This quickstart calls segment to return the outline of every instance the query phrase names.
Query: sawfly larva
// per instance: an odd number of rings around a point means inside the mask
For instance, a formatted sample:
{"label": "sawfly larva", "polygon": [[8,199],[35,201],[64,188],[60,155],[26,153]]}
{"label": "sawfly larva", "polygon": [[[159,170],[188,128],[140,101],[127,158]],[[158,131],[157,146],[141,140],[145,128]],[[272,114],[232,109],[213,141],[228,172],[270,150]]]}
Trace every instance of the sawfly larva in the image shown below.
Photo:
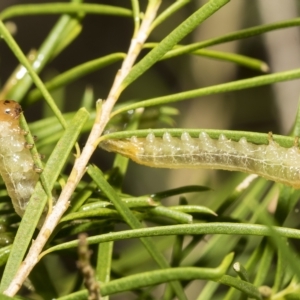
{"label": "sawfly larva", "polygon": [[259,145],[247,142],[247,139],[243,137],[238,141],[232,141],[221,134],[218,139],[211,139],[207,133],[203,132],[199,133],[199,138],[193,138],[186,132],[182,133],[181,137],[172,137],[170,133],[166,132],[162,137],[157,137],[152,133],[148,134],[146,138],[138,138],[134,136],[128,139],[112,139],[104,140],[100,145],[104,150],[115,152],[127,157],[140,164],[152,167],[165,168],[195,168],[218,169],[233,171],[239,171],[258,175],[267,179],[282,183],[296,188],[300,188],[300,153],[299,149],[296,145],[289,148],[282,147],[270,137],[268,145]]}
{"label": "sawfly larva", "polygon": [[19,119],[22,112],[22,108],[17,102],[10,100],[1,100],[0,103],[0,173],[6,186],[8,194],[11,198],[14,209],[18,215],[23,216],[27,205],[37,183],[39,176],[34,168],[34,164],[32,156],[28,147],[24,136],[25,134],[19,125]]}

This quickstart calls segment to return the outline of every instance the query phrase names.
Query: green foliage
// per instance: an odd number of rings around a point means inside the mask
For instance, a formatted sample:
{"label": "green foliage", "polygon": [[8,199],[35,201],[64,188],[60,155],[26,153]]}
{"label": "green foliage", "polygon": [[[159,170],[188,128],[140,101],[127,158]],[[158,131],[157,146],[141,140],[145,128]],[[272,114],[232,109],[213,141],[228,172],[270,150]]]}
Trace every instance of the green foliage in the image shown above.
{"label": "green foliage", "polygon": [[[154,0],[142,1],[119,1],[120,6],[84,3],[80,0],[70,0],[69,3],[26,4],[11,6],[0,12],[0,43],[5,43],[20,65],[0,88],[1,99],[14,99],[22,104],[25,115],[38,104],[47,106],[36,121],[26,123],[22,117],[22,128],[38,136],[32,152],[36,166],[44,168],[21,222],[13,211],[3,183],[0,187],[0,262],[2,277],[0,287],[2,299],[58,299],[62,300],[87,299],[93,289],[101,294],[101,299],[116,299],[114,294],[121,295],[122,299],[189,299],[188,290],[196,279],[202,282],[192,289],[198,300],[217,299],[267,299],[272,300],[299,299],[300,287],[300,258],[291,240],[300,238],[299,223],[293,214],[300,195],[300,191],[250,176],[233,176],[213,190],[203,182],[166,188],[159,192],[155,180],[150,180],[151,192],[147,192],[140,179],[148,172],[147,168],[130,171],[128,159],[117,154],[109,169],[103,162],[107,156],[98,149],[99,142],[108,139],[121,139],[133,137],[146,137],[150,131],[159,137],[167,131],[176,137],[187,131],[194,138],[204,131],[216,140],[222,133],[236,142],[242,137],[255,144],[268,144],[271,136],[265,133],[219,129],[199,129],[173,128],[175,116],[180,119],[177,109],[165,105],[214,94],[233,92],[300,78],[300,70],[296,69],[235,80],[228,82],[176,92],[172,89],[167,96],[157,82],[143,84],[143,78],[159,64],[171,63],[177,59],[189,60],[188,56],[203,57],[233,64],[254,70],[256,74],[268,72],[268,65],[262,60],[245,55],[208,49],[206,47],[244,39],[285,28],[299,26],[299,19],[252,27],[195,43],[189,42],[189,34],[212,16],[218,22],[217,12],[225,8],[230,0],[211,0],[199,7],[196,1],[179,0],[174,2]],[[127,53],[121,48],[77,64],[71,61],[72,66],[60,73],[56,72],[47,78],[52,63],[70,49],[77,55],[89,50],[83,45],[73,46],[86,26],[85,21],[93,14],[97,20],[104,18],[125,19],[132,28],[131,37],[126,41]],[[7,20],[17,21],[18,17],[33,18],[38,15],[57,15],[58,19],[38,49],[26,56],[8,28]],[[87,241],[93,253],[90,262],[88,250],[86,264],[89,272],[81,274],[76,266],[78,241],[78,234],[88,233]],[[298,109],[291,136],[273,135],[273,139],[282,147],[292,147],[300,131],[300,110]],[[100,35],[108,29],[103,26],[94,37],[95,42],[107,44],[120,37]],[[103,90],[108,91],[107,101],[98,100],[101,72],[109,78]],[[33,266],[23,273],[18,271],[23,260],[29,257]],[[49,224],[42,227],[40,221],[46,206],[49,210]],[[9,290],[14,278],[20,278],[21,289]],[[82,86],[81,95],[74,92],[71,97],[67,92],[70,87]],[[183,20],[179,23],[175,15],[186,8]],[[187,68],[174,71],[173,78],[179,78],[181,72],[189,72]],[[143,85],[144,100],[139,100],[139,84]],[[92,278],[98,281],[99,287],[86,283]],[[92,74],[98,78],[93,87],[89,81]],[[41,162],[38,152],[46,154],[46,163]],[[126,36],[121,25],[118,29],[119,36]],[[134,191],[137,187],[146,191],[139,195]],[[52,207],[52,195],[59,201]],[[83,78],[87,78],[88,87],[82,85]],[[28,143],[34,143],[30,133],[27,138]],[[125,183],[130,173],[130,189]],[[275,208],[268,210],[275,201]],[[146,54],[138,56],[143,49]],[[171,197],[169,204],[164,200]],[[157,35],[157,28],[163,32]],[[152,90],[158,91],[155,97]],[[36,246],[42,240],[41,247]]]}

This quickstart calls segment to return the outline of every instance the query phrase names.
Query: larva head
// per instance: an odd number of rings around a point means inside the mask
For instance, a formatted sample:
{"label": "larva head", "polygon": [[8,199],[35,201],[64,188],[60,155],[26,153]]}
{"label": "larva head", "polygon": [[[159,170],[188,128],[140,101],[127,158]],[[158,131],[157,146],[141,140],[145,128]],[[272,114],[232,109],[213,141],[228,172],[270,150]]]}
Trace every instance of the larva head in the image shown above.
{"label": "larva head", "polygon": [[19,119],[21,112],[22,114],[22,109],[20,105],[15,101],[11,100],[0,100],[0,122],[8,122],[13,124],[14,123],[19,123]]}

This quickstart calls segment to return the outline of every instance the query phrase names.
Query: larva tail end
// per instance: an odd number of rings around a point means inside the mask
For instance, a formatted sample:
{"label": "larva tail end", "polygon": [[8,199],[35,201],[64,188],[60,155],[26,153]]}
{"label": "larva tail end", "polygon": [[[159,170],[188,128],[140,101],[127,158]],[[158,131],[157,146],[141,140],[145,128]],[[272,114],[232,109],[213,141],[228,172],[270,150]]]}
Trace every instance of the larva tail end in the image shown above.
{"label": "larva tail end", "polygon": [[106,140],[100,143],[99,146],[103,149],[109,152],[113,152],[118,153],[134,160],[135,156],[136,157],[138,149],[137,148],[135,143],[131,143],[130,141],[125,139],[121,140],[116,140],[112,139],[110,140]]}

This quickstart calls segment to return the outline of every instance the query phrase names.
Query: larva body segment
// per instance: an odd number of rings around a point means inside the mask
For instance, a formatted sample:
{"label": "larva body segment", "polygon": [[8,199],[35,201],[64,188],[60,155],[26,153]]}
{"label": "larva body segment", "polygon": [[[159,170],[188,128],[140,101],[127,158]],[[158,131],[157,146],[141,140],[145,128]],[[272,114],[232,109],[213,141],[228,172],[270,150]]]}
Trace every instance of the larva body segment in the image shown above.
{"label": "larva body segment", "polygon": [[220,135],[218,139],[213,139],[205,132],[200,133],[199,138],[193,138],[185,131],[181,136],[181,138],[173,137],[168,133],[164,133],[163,137],[155,137],[153,133],[148,134],[147,138],[141,138],[133,137],[129,139],[116,140],[112,139],[102,142],[100,146],[106,150],[116,152],[127,157],[140,164],[152,167],[165,168],[196,168],[219,169],[234,171],[239,171],[258,175],[270,180],[276,181],[296,188],[300,188],[300,152],[298,147],[294,146],[290,148],[286,148],[282,147],[270,138],[269,145],[258,145],[247,142],[246,138],[242,138],[238,141],[234,141],[227,139],[224,135]]}
{"label": "larva body segment", "polygon": [[1,100],[0,103],[0,173],[6,186],[9,196],[10,196],[15,210],[18,215],[23,216],[25,211],[25,209],[32,194],[35,186],[39,178],[38,174],[33,170],[34,163],[29,149],[26,145],[26,142],[24,136],[24,132],[19,125],[19,118],[22,111],[21,107],[17,102],[10,100]]}

